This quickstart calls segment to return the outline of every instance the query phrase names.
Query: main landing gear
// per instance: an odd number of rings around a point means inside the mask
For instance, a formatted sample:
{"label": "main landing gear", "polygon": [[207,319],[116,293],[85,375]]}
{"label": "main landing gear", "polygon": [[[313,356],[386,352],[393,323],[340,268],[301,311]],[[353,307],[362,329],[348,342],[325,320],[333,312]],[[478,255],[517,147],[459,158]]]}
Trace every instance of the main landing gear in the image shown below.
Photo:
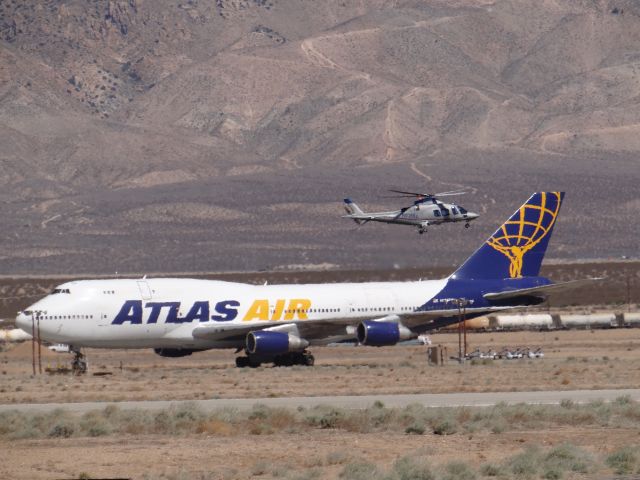
{"label": "main landing gear", "polygon": [[268,363],[272,362],[276,366],[291,366],[296,365],[313,366],[315,360],[313,355],[306,350],[301,352],[293,352],[282,354],[272,358],[258,357],[254,355],[251,355],[236,357],[236,366],[239,368],[249,367],[254,368],[258,367],[263,363]]}
{"label": "main landing gear", "polygon": [[427,229],[422,227],[421,227],[418,229],[418,233],[421,235],[427,232]]}
{"label": "main landing gear", "polygon": [[71,370],[74,375],[81,375],[86,373],[88,368],[87,365],[86,356],[81,352],[80,348],[75,347],[71,346],[69,348],[70,352],[74,354],[74,357],[71,364]]}

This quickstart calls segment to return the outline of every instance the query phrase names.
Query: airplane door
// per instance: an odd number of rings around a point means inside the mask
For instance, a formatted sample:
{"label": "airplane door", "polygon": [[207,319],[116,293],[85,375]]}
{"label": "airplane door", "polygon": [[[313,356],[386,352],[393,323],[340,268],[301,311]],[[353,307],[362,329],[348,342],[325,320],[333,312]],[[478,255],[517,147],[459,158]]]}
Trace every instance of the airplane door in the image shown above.
{"label": "airplane door", "polygon": [[137,283],[141,296],[143,300],[150,300],[152,297],[152,293],[147,281],[145,280],[138,280]]}

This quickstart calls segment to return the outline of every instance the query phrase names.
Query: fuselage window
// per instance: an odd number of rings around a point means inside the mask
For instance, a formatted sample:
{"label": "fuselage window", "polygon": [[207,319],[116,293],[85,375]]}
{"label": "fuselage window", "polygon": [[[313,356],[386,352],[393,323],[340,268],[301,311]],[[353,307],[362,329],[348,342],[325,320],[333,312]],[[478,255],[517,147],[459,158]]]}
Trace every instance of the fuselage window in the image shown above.
{"label": "fuselage window", "polygon": [[455,215],[459,214],[458,213],[457,209],[455,208],[457,207],[452,207],[452,213]]}
{"label": "fuselage window", "polygon": [[440,211],[436,210],[433,213],[435,217],[439,217],[441,216]]}

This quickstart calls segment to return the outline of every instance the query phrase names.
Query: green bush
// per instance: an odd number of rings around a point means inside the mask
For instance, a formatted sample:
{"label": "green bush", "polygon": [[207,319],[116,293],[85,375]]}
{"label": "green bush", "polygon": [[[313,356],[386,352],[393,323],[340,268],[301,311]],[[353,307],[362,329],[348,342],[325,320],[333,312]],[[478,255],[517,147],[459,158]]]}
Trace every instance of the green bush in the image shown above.
{"label": "green bush", "polygon": [[435,476],[428,464],[424,459],[418,457],[406,456],[395,461],[393,465],[390,474],[384,478],[386,479],[401,480],[435,480]]}
{"label": "green bush", "polygon": [[432,430],[434,434],[439,435],[450,435],[456,433],[458,430],[458,426],[456,421],[452,418],[448,417],[444,417],[435,422],[432,426]]}
{"label": "green bush", "polygon": [[405,426],[414,425],[424,425],[431,422],[435,411],[437,414],[437,410],[433,409],[427,409],[423,404],[411,404],[406,407],[399,412],[398,411],[397,419],[399,423]]}
{"label": "green bush", "polygon": [[545,478],[561,478],[566,471],[587,474],[593,467],[594,461],[591,455],[587,452],[579,448],[569,444],[562,444],[551,449],[544,457]]}
{"label": "green bush", "polygon": [[[80,421],[80,431],[84,434],[94,437],[103,436],[110,434],[112,430],[112,426],[104,416],[105,410],[101,411],[95,411],[89,412],[83,415]],[[113,412],[111,420],[113,422],[115,415]]]}
{"label": "green bush", "polygon": [[67,438],[72,436],[75,430],[74,425],[71,423],[66,421],[62,421],[55,424],[51,429],[48,434],[49,437],[56,438]]}
{"label": "green bush", "polygon": [[533,478],[538,472],[538,468],[540,464],[540,453],[538,448],[534,447],[530,447],[521,453],[514,456],[508,460],[507,465],[510,472],[517,478],[527,479],[528,478]]}
{"label": "green bush", "polygon": [[307,412],[305,419],[306,423],[312,426],[319,427],[323,429],[329,429],[338,428],[345,417],[345,413],[341,410],[333,407],[325,406],[319,406]]}
{"label": "green bush", "polygon": [[560,406],[563,408],[569,409],[574,407],[575,406],[575,402],[573,400],[569,399],[563,399],[562,401],[561,399]]}
{"label": "green bush", "polygon": [[631,404],[633,401],[629,395],[618,396],[614,401],[614,404],[620,406],[625,406]]}
{"label": "green bush", "polygon": [[620,475],[634,473],[638,460],[638,456],[637,447],[624,447],[613,452],[607,456],[605,462],[615,473]]}
{"label": "green bush", "polygon": [[480,467],[480,471],[481,475],[489,477],[500,477],[505,476],[505,471],[498,465],[489,463],[485,463]]}
{"label": "green bush", "polygon": [[444,472],[442,476],[442,480],[476,480],[476,474],[472,468],[467,464],[463,462],[459,461],[454,461],[446,464],[444,468]]}
{"label": "green bush", "polygon": [[372,463],[364,461],[360,461],[347,464],[340,473],[338,477],[348,480],[372,480],[379,477],[380,473],[377,466]]}
{"label": "green bush", "polygon": [[298,472],[291,477],[290,476],[291,480],[316,480],[322,478],[322,471],[317,468],[310,468],[302,472]]}
{"label": "green bush", "polygon": [[173,433],[173,427],[174,423],[171,417],[168,412],[163,410],[159,412],[154,416],[153,420],[153,424],[155,433],[165,434],[169,433]]}
{"label": "green bush", "polygon": [[415,423],[413,423],[405,428],[405,433],[408,434],[419,435],[423,435],[425,432],[425,426],[421,424]]}

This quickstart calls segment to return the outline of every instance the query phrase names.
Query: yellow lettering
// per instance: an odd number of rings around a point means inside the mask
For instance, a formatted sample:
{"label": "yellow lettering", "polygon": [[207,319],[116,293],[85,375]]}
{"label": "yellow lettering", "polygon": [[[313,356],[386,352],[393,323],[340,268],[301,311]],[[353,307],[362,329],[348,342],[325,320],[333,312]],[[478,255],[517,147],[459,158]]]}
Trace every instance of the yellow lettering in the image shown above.
{"label": "yellow lettering", "polygon": [[284,320],[293,320],[297,312],[299,320],[304,320],[308,319],[307,312],[311,305],[311,301],[307,299],[291,299],[289,303],[289,307],[285,315]]}
{"label": "yellow lettering", "polygon": [[269,304],[267,299],[261,299],[259,300],[255,300],[247,312],[242,321],[263,320],[269,320]]}
{"label": "yellow lettering", "polygon": [[271,320],[276,321],[281,319],[284,310],[285,304],[285,300],[279,298],[276,302],[273,314],[272,315]]}

